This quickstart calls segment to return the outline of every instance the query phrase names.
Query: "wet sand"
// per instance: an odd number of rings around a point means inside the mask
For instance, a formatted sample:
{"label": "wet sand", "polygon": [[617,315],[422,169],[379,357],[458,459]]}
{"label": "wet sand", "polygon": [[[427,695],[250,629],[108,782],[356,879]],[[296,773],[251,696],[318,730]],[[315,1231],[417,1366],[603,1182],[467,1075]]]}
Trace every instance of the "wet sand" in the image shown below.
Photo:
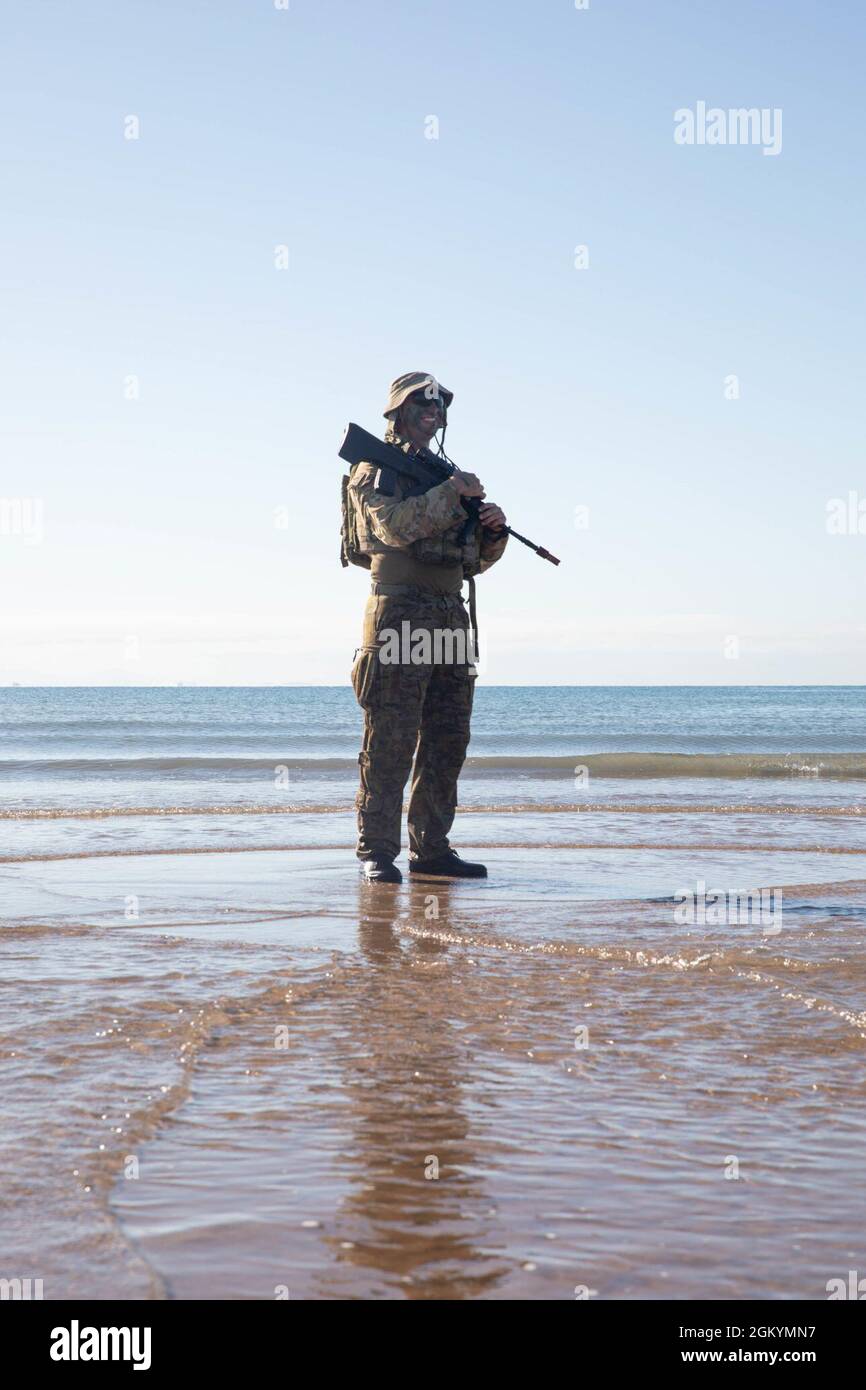
{"label": "wet sand", "polygon": [[[0,1001],[6,1128],[0,1145],[7,1173],[3,1260],[11,1272],[45,1279],[45,1298],[575,1298],[825,1298],[826,1280],[866,1266],[862,1183],[866,976],[861,954],[866,858],[851,835],[818,851],[790,830],[749,850],[685,846],[642,821],[640,840],[594,848],[542,844],[484,849],[492,876],[485,883],[361,886],[349,848],[226,852],[225,831],[215,852],[119,854],[2,864],[6,982]],[[768,937],[758,925],[678,926],[670,894],[699,877],[722,889],[785,884],[782,932]],[[503,830],[481,816],[463,821],[462,852],[481,853],[467,829]],[[166,822],[163,849],[176,849],[177,822]],[[322,838],[337,838],[337,823],[324,816]]]}

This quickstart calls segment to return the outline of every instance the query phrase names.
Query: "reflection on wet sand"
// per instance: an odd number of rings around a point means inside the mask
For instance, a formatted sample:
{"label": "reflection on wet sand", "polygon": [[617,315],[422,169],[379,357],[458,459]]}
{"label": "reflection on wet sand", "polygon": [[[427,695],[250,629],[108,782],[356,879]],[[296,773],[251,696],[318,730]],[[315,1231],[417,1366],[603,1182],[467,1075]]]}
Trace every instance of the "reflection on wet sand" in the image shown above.
{"label": "reflection on wet sand", "polygon": [[345,1026],[350,1046],[340,1049],[343,1083],[349,1104],[349,1137],[340,1158],[348,1172],[352,1191],[342,1204],[336,1234],[325,1238],[340,1259],[375,1270],[403,1285],[407,1298],[475,1297],[492,1289],[508,1268],[496,1254],[495,1216],[464,1094],[467,1056],[457,1023],[461,1010],[452,993],[461,986],[451,967],[448,944],[428,938],[402,941],[399,932],[407,921],[448,920],[451,883],[434,886],[410,883],[408,899],[394,891],[358,884],[358,940],[366,971]]}

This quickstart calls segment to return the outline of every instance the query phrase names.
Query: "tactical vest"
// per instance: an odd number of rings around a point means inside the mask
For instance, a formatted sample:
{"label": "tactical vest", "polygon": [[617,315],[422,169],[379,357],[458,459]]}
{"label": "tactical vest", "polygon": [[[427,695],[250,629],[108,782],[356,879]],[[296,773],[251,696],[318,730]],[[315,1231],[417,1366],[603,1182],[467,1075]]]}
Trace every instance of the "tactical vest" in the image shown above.
{"label": "tactical vest", "polygon": [[[420,539],[401,547],[388,546],[377,537],[367,521],[362,503],[352,485],[358,469],[375,469],[377,465],[360,462],[352,467],[349,474],[342,477],[341,563],[344,567],[353,564],[370,569],[374,553],[407,552],[422,564],[452,565],[461,561],[465,577],[477,574],[480,568],[481,525],[477,518],[468,517],[441,533]],[[414,479],[395,470],[393,474],[394,484],[393,499],[397,501],[422,494],[437,485],[435,481],[427,485],[415,483]]]}

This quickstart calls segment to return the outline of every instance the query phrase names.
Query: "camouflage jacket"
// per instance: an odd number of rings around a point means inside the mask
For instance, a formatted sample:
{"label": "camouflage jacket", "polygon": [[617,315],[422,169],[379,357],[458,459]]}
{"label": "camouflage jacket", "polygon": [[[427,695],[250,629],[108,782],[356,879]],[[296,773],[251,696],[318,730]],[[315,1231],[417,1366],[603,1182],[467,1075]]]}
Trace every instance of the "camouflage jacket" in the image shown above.
{"label": "camouflage jacket", "polygon": [[[376,490],[375,483],[378,471],[376,464],[360,462],[353,470],[348,487],[348,501],[353,510],[358,549],[368,555],[405,550],[421,563],[450,565],[462,561],[464,578],[482,573],[501,557],[508,539],[507,534],[486,531],[478,521],[467,529],[467,514],[451,482],[447,480],[416,496],[406,496],[415,486],[411,478],[395,473],[394,495],[386,495]],[[405,452],[411,446],[395,437],[391,442]]]}

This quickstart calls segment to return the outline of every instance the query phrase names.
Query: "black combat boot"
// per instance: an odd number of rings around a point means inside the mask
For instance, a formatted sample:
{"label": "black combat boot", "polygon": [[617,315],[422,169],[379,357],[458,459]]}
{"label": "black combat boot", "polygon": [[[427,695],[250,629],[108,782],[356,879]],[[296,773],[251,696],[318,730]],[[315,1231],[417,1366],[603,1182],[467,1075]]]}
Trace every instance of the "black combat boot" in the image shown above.
{"label": "black combat boot", "polygon": [[402,883],[402,874],[393,861],[382,856],[363,860],[361,864],[362,877],[366,882],[375,883]]}
{"label": "black combat boot", "polygon": [[487,869],[485,865],[462,860],[452,848],[433,860],[411,860],[409,867],[410,875],[419,875],[427,877],[460,878],[487,878]]}

